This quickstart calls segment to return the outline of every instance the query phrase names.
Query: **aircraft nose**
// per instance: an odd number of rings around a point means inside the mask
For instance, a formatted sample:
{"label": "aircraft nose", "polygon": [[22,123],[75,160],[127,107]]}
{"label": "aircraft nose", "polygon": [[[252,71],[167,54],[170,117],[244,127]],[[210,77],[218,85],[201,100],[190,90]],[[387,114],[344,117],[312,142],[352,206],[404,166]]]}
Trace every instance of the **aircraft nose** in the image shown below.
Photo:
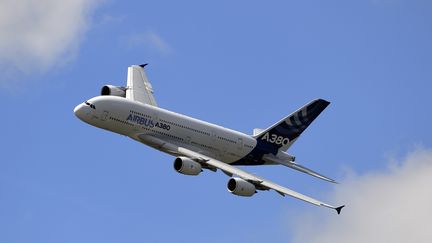
{"label": "aircraft nose", "polygon": [[77,105],[74,109],[74,113],[79,119],[83,120],[84,116],[84,110],[85,108],[83,104],[81,104]]}

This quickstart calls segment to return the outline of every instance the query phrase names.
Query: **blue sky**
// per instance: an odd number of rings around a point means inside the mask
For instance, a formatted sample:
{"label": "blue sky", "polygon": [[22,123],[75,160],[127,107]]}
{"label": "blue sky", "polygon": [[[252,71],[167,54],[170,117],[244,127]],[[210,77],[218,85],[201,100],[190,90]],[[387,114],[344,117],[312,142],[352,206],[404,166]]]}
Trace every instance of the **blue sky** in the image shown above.
{"label": "blue sky", "polygon": [[347,203],[333,194],[352,174],[361,175],[386,171],[390,160],[400,161],[419,146],[428,151],[432,144],[430,97],[432,74],[432,5],[429,1],[381,0],[345,1],[219,1],[215,2],[191,1],[126,1],[65,1],[60,5],[56,1],[44,0],[41,8],[34,0],[16,7],[10,0],[0,4],[0,100],[3,105],[0,174],[0,242],[204,242],[301,242],[292,226],[307,213],[337,220],[338,216],[332,211],[312,206],[290,198],[283,198],[273,192],[262,192],[251,198],[241,198],[229,194],[225,187],[228,178],[221,173],[206,172],[195,178],[178,174],[172,168],[173,158],[124,137],[91,127],[77,119],[71,110],[79,103],[97,95],[104,84],[125,85],[127,65],[149,63],[147,74],[154,87],[157,100],[161,107],[251,134],[253,128],[265,128],[314,98],[323,98],[333,102],[308,129],[290,150],[303,164],[340,181],[341,185],[332,185],[282,167],[245,168],[300,192],[337,204]]}

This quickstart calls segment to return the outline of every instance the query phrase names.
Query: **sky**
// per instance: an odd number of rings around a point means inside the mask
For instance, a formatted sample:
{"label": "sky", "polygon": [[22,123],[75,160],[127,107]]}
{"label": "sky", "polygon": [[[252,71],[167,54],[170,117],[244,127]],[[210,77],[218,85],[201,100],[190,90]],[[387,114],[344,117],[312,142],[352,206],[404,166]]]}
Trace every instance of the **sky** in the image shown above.
{"label": "sky", "polygon": [[[429,186],[432,182],[432,118],[430,94],[432,87],[432,2],[424,0],[282,1],[179,1],[47,0],[0,0],[0,100],[2,107],[0,146],[0,242],[20,243],[29,242],[268,242],[431,242],[432,191]],[[73,108],[78,104],[97,95],[104,84],[125,85],[127,66],[149,62],[146,72],[154,88],[157,101],[161,107],[250,134],[254,128],[266,128],[314,98],[324,98],[332,103],[302,135],[289,151],[302,164],[337,180],[339,184],[331,184],[280,166],[242,168],[297,191],[335,205],[347,204],[341,214],[271,192],[261,192],[250,198],[237,197],[227,192],[225,174],[206,171],[195,177],[178,174],[172,167],[173,158],[122,136],[89,126],[74,117]]]}

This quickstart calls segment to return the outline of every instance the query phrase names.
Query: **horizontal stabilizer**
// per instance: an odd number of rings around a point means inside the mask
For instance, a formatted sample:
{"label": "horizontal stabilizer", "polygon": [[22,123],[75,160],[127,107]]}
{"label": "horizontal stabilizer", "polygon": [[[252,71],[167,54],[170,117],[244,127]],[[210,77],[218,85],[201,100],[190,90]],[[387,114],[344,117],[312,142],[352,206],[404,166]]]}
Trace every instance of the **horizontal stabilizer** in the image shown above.
{"label": "horizontal stabilizer", "polygon": [[321,174],[305,167],[297,163],[293,162],[293,160],[285,160],[272,156],[264,156],[263,159],[270,162],[283,165],[293,169],[304,173],[315,177],[329,182],[336,183],[338,183],[336,181]]}
{"label": "horizontal stabilizer", "polygon": [[307,174],[323,180],[334,183],[338,183],[336,181],[323,175],[316,172],[301,165],[296,163],[290,162],[289,163],[285,163],[282,165],[284,165],[291,168],[296,170]]}
{"label": "horizontal stabilizer", "polygon": [[253,136],[256,136],[260,134],[260,132],[261,134],[264,129],[256,128],[255,128],[253,130]]}

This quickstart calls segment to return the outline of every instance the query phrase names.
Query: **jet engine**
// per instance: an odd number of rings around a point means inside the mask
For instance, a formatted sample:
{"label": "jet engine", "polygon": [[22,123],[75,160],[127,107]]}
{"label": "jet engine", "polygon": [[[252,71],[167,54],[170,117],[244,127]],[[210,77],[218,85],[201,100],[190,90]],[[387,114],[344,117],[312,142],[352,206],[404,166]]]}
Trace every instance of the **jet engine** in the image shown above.
{"label": "jet engine", "polygon": [[104,85],[101,90],[101,94],[102,96],[107,95],[123,97],[126,97],[126,87],[115,86],[111,85]]}
{"label": "jet engine", "polygon": [[185,157],[177,157],[174,161],[174,169],[178,172],[187,175],[197,175],[202,171],[202,167],[201,164],[190,159]]}
{"label": "jet engine", "polygon": [[227,184],[227,187],[228,191],[235,195],[249,197],[255,194],[256,192],[256,186],[251,183],[240,178],[234,177],[235,178],[230,178]]}

